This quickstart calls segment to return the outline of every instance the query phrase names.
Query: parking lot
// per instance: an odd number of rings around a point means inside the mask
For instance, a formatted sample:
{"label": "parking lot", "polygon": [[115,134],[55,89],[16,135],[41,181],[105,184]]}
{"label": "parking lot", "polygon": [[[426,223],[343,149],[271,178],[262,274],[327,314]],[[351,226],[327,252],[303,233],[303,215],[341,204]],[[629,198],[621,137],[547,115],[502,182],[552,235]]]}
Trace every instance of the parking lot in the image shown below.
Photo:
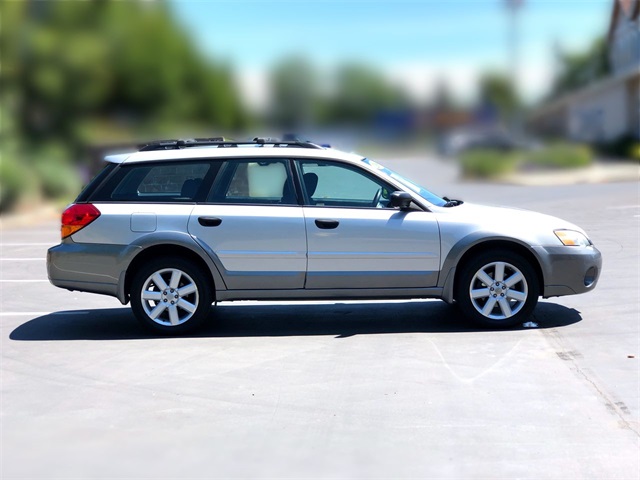
{"label": "parking lot", "polygon": [[58,222],[50,221],[22,227],[2,228],[0,259],[1,325],[1,478],[418,478],[635,479],[640,477],[640,266],[638,182],[536,187],[459,182],[451,165],[407,159],[385,162],[440,194],[473,202],[515,206],[558,216],[582,226],[603,254],[604,267],[598,288],[591,294],[542,300],[531,320],[535,325],[503,331],[483,331],[464,321],[456,308],[439,301],[358,302],[242,302],[217,305],[206,328],[187,338],[159,338],[148,335],[136,322],[130,310],[113,298],[58,289],[47,283],[45,250],[59,241]]}

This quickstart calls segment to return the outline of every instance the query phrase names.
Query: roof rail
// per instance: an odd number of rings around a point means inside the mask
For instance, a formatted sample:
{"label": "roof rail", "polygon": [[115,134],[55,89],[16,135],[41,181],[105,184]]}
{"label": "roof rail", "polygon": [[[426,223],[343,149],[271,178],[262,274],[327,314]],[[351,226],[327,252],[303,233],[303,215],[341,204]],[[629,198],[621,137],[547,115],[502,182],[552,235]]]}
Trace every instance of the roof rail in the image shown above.
{"label": "roof rail", "polygon": [[275,138],[266,138],[256,137],[251,140],[238,141],[234,140],[228,140],[223,137],[213,137],[211,138],[177,139],[165,140],[159,140],[139,145],[139,151],[173,150],[191,147],[210,146],[221,148],[245,146],[260,147],[266,146],[275,147],[292,147],[305,148],[322,149],[323,147],[308,141],[292,140],[283,141]]}

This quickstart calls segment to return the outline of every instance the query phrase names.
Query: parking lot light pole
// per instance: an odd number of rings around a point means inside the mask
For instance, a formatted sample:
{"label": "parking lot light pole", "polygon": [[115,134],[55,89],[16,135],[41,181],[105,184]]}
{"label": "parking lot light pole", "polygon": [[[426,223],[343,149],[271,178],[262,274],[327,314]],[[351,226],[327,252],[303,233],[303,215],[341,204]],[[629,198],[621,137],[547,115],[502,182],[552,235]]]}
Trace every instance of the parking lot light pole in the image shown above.
{"label": "parking lot light pole", "polygon": [[509,61],[511,73],[511,84],[515,102],[513,112],[511,112],[510,127],[511,132],[514,136],[522,132],[520,105],[517,104],[518,96],[519,57],[519,43],[518,20],[518,15],[519,9],[524,5],[524,0],[505,0],[507,8],[510,14],[509,43]]}

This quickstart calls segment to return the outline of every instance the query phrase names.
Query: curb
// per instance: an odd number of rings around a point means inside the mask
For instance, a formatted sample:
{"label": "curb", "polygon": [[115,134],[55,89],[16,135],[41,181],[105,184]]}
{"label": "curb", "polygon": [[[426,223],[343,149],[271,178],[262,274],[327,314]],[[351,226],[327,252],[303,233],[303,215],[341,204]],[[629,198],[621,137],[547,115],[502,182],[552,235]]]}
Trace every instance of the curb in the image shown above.
{"label": "curb", "polygon": [[493,179],[494,182],[511,184],[525,186],[555,186],[577,184],[590,184],[619,182],[640,181],[640,165],[626,162],[617,162],[615,163],[598,163],[588,167],[574,170],[566,170],[526,172],[513,173],[499,178]]}

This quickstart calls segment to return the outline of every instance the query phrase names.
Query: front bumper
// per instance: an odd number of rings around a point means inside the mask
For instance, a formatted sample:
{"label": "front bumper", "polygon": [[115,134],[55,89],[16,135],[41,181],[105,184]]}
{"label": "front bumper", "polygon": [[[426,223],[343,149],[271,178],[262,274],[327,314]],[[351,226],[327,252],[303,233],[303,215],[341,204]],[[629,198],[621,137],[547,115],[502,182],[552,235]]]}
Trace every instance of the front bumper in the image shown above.
{"label": "front bumper", "polygon": [[540,261],[544,279],[543,298],[584,293],[593,290],[597,284],[602,266],[602,256],[599,250],[593,246],[585,247],[560,246],[533,248]]}

